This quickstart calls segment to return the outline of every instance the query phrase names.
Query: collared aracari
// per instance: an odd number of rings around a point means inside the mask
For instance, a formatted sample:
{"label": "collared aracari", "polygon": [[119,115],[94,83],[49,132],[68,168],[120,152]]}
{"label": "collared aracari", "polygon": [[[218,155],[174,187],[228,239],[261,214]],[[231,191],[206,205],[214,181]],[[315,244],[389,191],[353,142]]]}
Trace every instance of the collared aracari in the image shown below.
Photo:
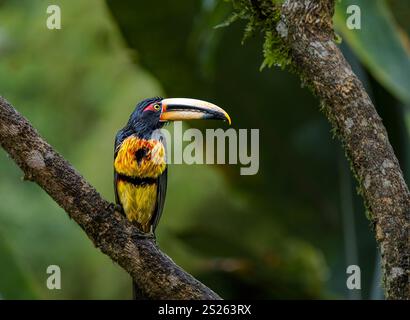
{"label": "collared aracari", "polygon": [[[169,121],[197,119],[219,119],[231,122],[229,115],[221,108],[211,103],[195,99],[179,98],[164,99],[159,97],[154,97],[138,103],[125,127],[118,132],[115,139],[114,156],[114,185],[116,202],[127,218],[143,232],[153,236],[163,210],[167,186],[167,170],[165,140],[158,129],[162,128],[165,123]],[[134,298],[142,297],[134,283]]]}

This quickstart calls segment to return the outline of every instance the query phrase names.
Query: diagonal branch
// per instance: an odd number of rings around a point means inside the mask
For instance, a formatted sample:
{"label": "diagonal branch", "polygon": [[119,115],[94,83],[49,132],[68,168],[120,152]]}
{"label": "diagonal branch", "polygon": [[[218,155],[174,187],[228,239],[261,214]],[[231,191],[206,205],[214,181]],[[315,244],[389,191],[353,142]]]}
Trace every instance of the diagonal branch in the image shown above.
{"label": "diagonal branch", "polygon": [[334,13],[335,0],[253,0],[249,2],[245,0],[232,0],[239,11],[238,16],[248,20],[248,30],[252,27],[262,30],[269,41],[265,41],[265,61],[270,66],[275,59],[283,65],[289,64],[320,100],[327,118],[331,123],[335,132],[342,143],[346,154],[351,164],[352,171],[359,183],[359,190],[364,199],[370,220],[374,226],[376,239],[380,247],[384,274],[384,285],[387,298],[394,299],[410,299],[409,265],[410,243],[410,194],[397,159],[388,139],[388,135],[380,117],[361,83],[335,43],[332,18]]}
{"label": "diagonal branch", "polygon": [[50,195],[86,233],[94,245],[130,274],[146,296],[152,299],[221,299],[218,295],[176,265],[170,258],[160,251],[152,239],[141,238],[141,233],[120,214],[114,211],[114,205],[104,199],[74,168],[45,141],[39,135],[29,122],[14,109],[7,101],[0,97],[0,145],[4,148],[23,171],[27,180],[34,181]]}

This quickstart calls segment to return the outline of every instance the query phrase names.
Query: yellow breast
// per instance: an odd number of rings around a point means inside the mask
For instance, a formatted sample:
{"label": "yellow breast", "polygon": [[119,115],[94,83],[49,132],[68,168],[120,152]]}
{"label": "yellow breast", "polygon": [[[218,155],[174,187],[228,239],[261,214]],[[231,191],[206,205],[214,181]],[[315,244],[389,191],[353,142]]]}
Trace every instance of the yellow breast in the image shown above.
{"label": "yellow breast", "polygon": [[[135,178],[155,178],[164,172],[166,165],[165,150],[164,146],[160,141],[151,139],[150,140],[140,139],[134,136],[127,137],[120,146],[119,144],[117,155],[114,164],[115,169],[118,173]],[[145,156],[137,161],[136,155],[138,151],[142,151],[145,150]]]}
{"label": "yellow breast", "polygon": [[129,220],[137,223],[144,232],[149,232],[150,222],[156,206],[157,194],[157,184],[136,186],[131,183],[119,180],[117,183],[117,192],[125,213],[128,219]]}
{"label": "yellow breast", "polygon": [[[122,144],[118,146],[117,153],[114,163],[114,168],[118,175],[117,184],[117,194],[120,202],[128,219],[139,226],[142,231],[149,232],[157,201],[157,187],[156,178],[160,176],[166,168],[165,147],[159,140],[148,140],[140,139],[134,136],[130,136],[124,140]],[[151,179],[151,181],[142,183],[147,178]]]}

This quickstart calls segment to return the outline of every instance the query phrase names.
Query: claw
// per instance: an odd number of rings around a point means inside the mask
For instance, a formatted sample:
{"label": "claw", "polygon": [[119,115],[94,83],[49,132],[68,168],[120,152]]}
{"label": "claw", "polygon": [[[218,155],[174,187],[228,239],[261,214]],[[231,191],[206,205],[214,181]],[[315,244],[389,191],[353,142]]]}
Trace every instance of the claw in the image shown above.
{"label": "claw", "polygon": [[114,206],[114,210],[120,213],[125,214],[123,207],[119,204],[115,204]]}
{"label": "claw", "polygon": [[120,213],[124,213],[123,207],[119,204],[110,203],[107,207],[108,210],[116,211]]}
{"label": "claw", "polygon": [[152,228],[149,232],[145,233],[141,231],[136,234],[136,237],[139,239],[144,239],[153,240],[156,244],[156,239],[155,235],[152,231]]}

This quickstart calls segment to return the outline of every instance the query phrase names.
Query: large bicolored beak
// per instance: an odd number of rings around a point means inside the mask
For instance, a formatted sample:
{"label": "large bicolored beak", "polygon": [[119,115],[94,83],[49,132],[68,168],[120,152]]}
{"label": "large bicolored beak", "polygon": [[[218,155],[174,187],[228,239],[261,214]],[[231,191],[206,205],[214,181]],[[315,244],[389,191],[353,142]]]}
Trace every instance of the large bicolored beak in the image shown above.
{"label": "large bicolored beak", "polygon": [[162,111],[160,117],[160,121],[175,121],[180,120],[203,119],[217,119],[226,121],[231,125],[231,120],[229,114],[221,108],[211,103],[204,101],[195,99],[183,98],[171,98],[167,99],[163,99],[161,102],[162,106]]}

